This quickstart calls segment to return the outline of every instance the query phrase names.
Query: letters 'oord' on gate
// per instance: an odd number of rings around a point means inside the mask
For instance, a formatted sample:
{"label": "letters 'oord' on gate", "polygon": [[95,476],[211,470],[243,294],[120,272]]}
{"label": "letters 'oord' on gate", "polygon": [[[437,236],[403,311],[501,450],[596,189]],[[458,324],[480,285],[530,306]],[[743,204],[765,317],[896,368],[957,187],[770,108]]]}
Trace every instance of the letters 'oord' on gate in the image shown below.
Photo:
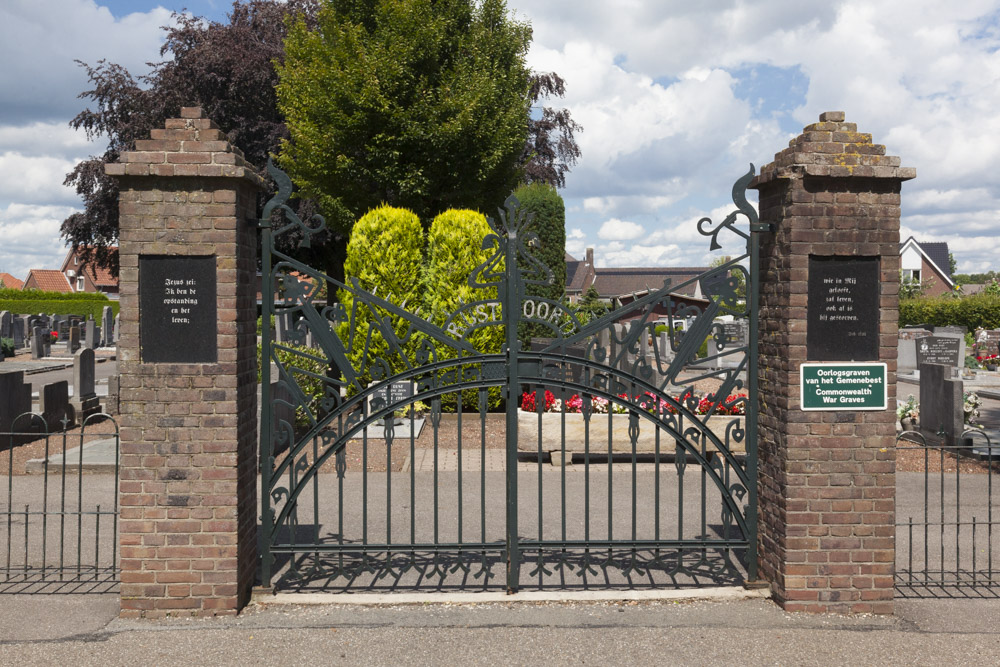
{"label": "letters 'oord' on gate", "polygon": [[[321,218],[303,223],[286,204],[292,187],[285,173],[268,167],[280,189],[261,215],[263,280],[262,584],[342,590],[363,587],[489,588],[690,585],[756,579],[756,365],[757,233],[763,229],[744,195],[754,169],[733,185],[734,211],[719,224],[704,217],[697,228],[719,251],[723,235],[739,242],[743,253],[683,284],[664,283],[604,317],[589,322],[563,303],[534,294],[552,281],[552,272],[535,257],[532,218],[510,197],[481,243],[488,257],[467,279],[480,296],[449,314],[429,316],[350,277],[342,283],[278,250],[278,238],[295,231],[306,245],[325,226]],[[474,332],[501,326],[504,345],[493,351],[476,349]],[[351,304],[317,305],[323,285]],[[739,340],[723,323],[746,319],[748,335]],[[527,344],[525,331],[545,331],[543,343]],[[678,297],[697,282],[701,298]],[[412,383],[412,391],[386,391],[400,383]],[[283,322],[275,338],[271,316]]]}

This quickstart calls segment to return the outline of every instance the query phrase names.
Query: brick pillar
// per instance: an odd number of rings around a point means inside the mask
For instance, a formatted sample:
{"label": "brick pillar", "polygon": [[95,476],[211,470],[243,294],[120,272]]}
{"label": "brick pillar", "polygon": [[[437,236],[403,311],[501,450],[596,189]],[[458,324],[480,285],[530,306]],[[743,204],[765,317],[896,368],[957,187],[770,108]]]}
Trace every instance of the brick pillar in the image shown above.
{"label": "brick pillar", "polygon": [[[121,453],[120,492],[121,616],[235,614],[248,599],[256,568],[256,230],[256,195],[263,183],[200,108],[183,108],[179,119],[172,119],[105,170],[120,184],[120,268],[121,335],[119,344]],[[164,287],[166,281],[156,275],[185,279],[177,289]],[[174,307],[178,293],[186,304]],[[196,262],[202,273],[189,273]]]}
{"label": "brick pillar", "polygon": [[[915,169],[901,167],[899,158],[884,155],[886,149],[845,121],[843,112],[827,112],[765,166],[751,186],[759,190],[760,220],[774,225],[774,233],[761,236],[759,483],[759,540],[761,577],[770,581],[774,596],[787,610],[892,613],[895,530],[895,386],[897,343],[900,203],[901,182],[915,177]],[[877,352],[867,360],[887,363],[888,407],[881,411],[804,412],[800,405],[800,365],[807,360],[807,325],[810,258],[878,257],[880,277],[873,299],[878,301]]]}

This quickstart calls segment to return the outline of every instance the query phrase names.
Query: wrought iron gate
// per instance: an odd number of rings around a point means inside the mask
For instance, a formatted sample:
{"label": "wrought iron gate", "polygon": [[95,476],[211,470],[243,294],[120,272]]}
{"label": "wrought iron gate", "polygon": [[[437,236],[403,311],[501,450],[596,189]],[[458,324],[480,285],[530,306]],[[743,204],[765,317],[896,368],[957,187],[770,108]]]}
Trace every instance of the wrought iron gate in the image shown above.
{"label": "wrought iron gate", "polygon": [[[292,185],[284,173],[268,165],[280,190],[263,211],[262,439],[262,584],[345,589],[363,587],[504,587],[511,592],[525,586],[656,586],[756,579],[756,443],[757,233],[763,228],[744,195],[754,167],[733,186],[734,211],[718,225],[704,217],[696,226],[718,251],[720,234],[736,235],[744,252],[677,286],[668,280],[601,318],[589,322],[567,303],[533,295],[553,274],[533,254],[532,218],[510,197],[482,243],[485,259],[467,280],[483,296],[445,316],[428,316],[351,278],[342,283],[278,250],[275,239],[294,232],[306,243],[325,226],[321,217],[304,224],[286,204]],[[493,350],[477,349],[474,333],[501,326],[504,344]],[[315,305],[324,284],[341,294],[341,304]],[[527,340],[539,328],[549,332],[547,338]]]}

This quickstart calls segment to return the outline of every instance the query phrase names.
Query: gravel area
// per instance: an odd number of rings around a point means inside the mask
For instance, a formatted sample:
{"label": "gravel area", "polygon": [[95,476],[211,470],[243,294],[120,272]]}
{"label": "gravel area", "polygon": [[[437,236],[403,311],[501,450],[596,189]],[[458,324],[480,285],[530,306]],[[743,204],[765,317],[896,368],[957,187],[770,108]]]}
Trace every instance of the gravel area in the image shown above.
{"label": "gravel area", "polygon": [[[50,434],[48,438],[40,436],[11,448],[9,444],[9,434],[0,435],[0,475],[24,475],[26,461],[45,457],[47,451],[49,456],[80,445],[82,428],[78,426],[65,431],[65,441],[62,432]],[[92,421],[87,425],[84,439],[86,443],[105,438],[114,433],[116,429],[115,422],[108,420],[100,422]]]}

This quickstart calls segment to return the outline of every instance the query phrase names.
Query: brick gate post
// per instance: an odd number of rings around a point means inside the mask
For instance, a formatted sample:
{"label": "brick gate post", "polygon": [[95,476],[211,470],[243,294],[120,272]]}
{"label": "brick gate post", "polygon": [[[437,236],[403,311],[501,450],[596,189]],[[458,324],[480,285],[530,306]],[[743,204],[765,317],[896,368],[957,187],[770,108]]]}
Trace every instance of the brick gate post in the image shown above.
{"label": "brick gate post", "polygon": [[[902,181],[916,177],[914,168],[901,168],[899,158],[884,155],[886,149],[845,121],[843,112],[826,112],[765,166],[750,187],[759,189],[760,221],[774,224],[774,234],[762,234],[759,365],[760,409],[759,432],[759,544],[761,577],[770,581],[774,596],[786,610],[893,613],[895,534],[895,392],[898,310],[900,195]],[[803,411],[799,373],[804,362],[884,362],[888,404],[882,409],[861,412],[847,406],[831,411]]]}
{"label": "brick gate post", "polygon": [[200,108],[183,108],[180,119],[171,119],[106,170],[120,185],[120,270],[121,334],[119,348],[121,443],[120,493],[121,615],[126,617],[186,614],[207,615],[236,613],[249,598],[256,568],[256,230],[256,195],[263,183]]}

